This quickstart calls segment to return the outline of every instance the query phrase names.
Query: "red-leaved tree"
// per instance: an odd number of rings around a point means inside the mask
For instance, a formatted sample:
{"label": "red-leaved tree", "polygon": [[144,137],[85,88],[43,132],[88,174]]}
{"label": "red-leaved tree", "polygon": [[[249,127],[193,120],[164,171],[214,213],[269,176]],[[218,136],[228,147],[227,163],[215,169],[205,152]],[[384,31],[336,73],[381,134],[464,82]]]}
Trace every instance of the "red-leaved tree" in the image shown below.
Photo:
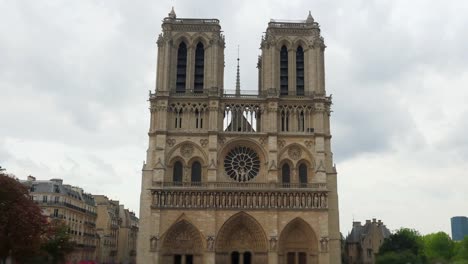
{"label": "red-leaved tree", "polygon": [[44,234],[47,223],[46,219],[42,214],[41,210],[38,205],[33,202],[29,197],[27,188],[17,180],[7,175],[4,171],[0,171],[0,261],[5,263],[8,256],[10,256],[19,261],[30,258],[31,256],[39,254],[39,250],[41,245],[41,238]]}

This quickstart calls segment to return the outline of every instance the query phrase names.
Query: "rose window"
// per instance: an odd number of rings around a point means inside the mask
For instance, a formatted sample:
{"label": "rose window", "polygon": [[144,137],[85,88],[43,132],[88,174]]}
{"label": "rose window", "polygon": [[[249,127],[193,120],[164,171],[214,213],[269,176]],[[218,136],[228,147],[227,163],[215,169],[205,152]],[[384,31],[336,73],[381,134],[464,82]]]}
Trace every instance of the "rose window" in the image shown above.
{"label": "rose window", "polygon": [[253,150],[247,147],[242,146],[238,146],[229,151],[225,158],[224,162],[224,166],[226,174],[232,179],[238,182],[245,182],[250,180],[256,177],[259,171],[260,167],[260,160],[257,153]]}

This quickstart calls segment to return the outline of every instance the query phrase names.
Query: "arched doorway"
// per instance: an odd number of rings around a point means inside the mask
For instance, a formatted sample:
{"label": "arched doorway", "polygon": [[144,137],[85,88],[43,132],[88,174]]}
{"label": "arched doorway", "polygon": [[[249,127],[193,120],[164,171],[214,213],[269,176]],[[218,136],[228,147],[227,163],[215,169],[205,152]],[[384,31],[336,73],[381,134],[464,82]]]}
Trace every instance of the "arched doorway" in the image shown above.
{"label": "arched doorway", "polygon": [[310,225],[300,218],[296,218],[289,222],[281,233],[279,241],[279,264],[314,264],[318,263],[318,244],[316,235]]}
{"label": "arched doorway", "polygon": [[161,251],[162,263],[169,264],[202,264],[203,262],[202,254],[203,250],[203,240],[197,228],[186,220],[181,220],[171,226],[164,236]]}
{"label": "arched doorway", "polygon": [[228,219],[221,228],[217,235],[215,251],[216,249],[216,264],[264,264],[268,263],[268,256],[267,239],[262,227],[260,225],[253,217],[244,212],[240,212]]}

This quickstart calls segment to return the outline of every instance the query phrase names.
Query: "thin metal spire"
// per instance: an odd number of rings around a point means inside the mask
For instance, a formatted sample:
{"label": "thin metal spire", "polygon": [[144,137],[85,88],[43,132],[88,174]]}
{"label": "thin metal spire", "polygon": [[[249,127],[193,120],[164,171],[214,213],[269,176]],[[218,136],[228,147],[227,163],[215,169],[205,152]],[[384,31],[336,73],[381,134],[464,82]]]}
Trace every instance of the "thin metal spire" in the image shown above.
{"label": "thin metal spire", "polygon": [[237,63],[237,67],[236,84],[236,96],[240,96],[240,71],[239,60],[240,62],[239,55],[239,44],[238,46],[238,50]]}

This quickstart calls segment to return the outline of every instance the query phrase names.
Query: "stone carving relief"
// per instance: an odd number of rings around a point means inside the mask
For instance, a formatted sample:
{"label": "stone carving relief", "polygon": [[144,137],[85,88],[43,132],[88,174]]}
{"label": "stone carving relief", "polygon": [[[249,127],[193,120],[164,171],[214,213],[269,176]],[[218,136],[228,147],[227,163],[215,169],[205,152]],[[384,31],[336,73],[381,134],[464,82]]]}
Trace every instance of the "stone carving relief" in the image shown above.
{"label": "stone carving relief", "polygon": [[219,138],[218,136],[218,144],[220,145],[224,145],[225,141],[225,137],[220,136]]}
{"label": "stone carving relief", "polygon": [[200,139],[200,143],[202,147],[206,147],[207,146],[209,141],[207,140],[209,139]]}
{"label": "stone carving relief", "polygon": [[211,169],[216,169],[216,165],[214,159],[211,159],[209,167]]}
{"label": "stone carving relief", "polygon": [[302,150],[297,146],[293,146],[289,148],[288,153],[289,157],[294,160],[296,160],[300,159],[300,158],[302,154]]}
{"label": "stone carving relief", "polygon": [[267,142],[267,137],[261,137],[259,140],[260,144],[264,146]]}
{"label": "stone carving relief", "polygon": [[176,141],[176,140],[172,138],[168,138],[166,141],[166,142],[169,147],[173,147],[175,145]]}
{"label": "stone carving relief", "polygon": [[307,140],[304,142],[307,148],[312,148],[313,144],[313,141],[311,140]]}
{"label": "stone carving relief", "polygon": [[278,145],[279,149],[282,149],[285,145],[285,140],[278,140]]}
{"label": "stone carving relief", "polygon": [[187,143],[183,145],[182,145],[180,149],[181,155],[187,158],[191,157],[194,151],[194,148],[192,144],[188,143]]}

